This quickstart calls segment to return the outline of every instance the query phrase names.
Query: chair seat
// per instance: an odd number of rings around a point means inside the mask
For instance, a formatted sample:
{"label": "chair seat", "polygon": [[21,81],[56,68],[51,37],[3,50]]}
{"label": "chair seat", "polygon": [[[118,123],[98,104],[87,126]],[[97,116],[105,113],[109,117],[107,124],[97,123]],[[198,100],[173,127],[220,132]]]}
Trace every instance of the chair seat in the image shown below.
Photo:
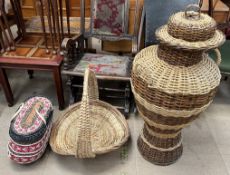
{"label": "chair seat", "polygon": [[46,53],[46,49],[40,48],[23,47],[17,47],[15,51],[11,51],[3,53],[0,57],[11,58],[16,58],[20,59],[21,58],[34,59],[47,60],[51,60],[56,58],[56,55],[52,54],[52,52],[48,53]]}
{"label": "chair seat", "polygon": [[[227,40],[219,49],[221,53],[222,59],[222,61],[220,65],[219,66],[221,72],[224,73],[230,73],[230,48],[229,50],[230,46],[230,40]],[[213,51],[209,51],[211,52],[209,54],[211,58],[215,60],[215,56],[216,57]]]}
{"label": "chair seat", "polygon": [[88,54],[84,54],[84,55],[77,65],[73,70],[75,72],[79,72],[83,73],[88,66],[89,66],[92,71],[93,69],[95,73],[100,75],[119,76],[124,77],[128,77],[130,74],[129,70],[131,61],[130,62],[130,57],[126,56],[104,55],[106,54],[92,54],[86,53]]}
{"label": "chair seat", "polygon": [[[27,58],[34,59],[51,60],[55,58],[57,56],[54,54],[52,54],[51,45],[51,39],[49,38],[47,38],[48,48],[50,49],[48,54],[47,52],[46,54],[45,43],[43,36],[40,35],[28,34],[26,36],[16,41],[16,50],[10,51],[6,51],[2,54],[0,54],[0,56],[4,57],[15,58]],[[55,47],[57,50],[57,43],[55,43]]]}
{"label": "chair seat", "polygon": [[[27,34],[28,33],[43,33],[41,26],[41,20],[39,16],[35,16],[27,20],[25,24]],[[69,18],[70,24],[70,32],[72,35],[75,34],[79,34],[80,32],[80,18],[78,17],[71,17]],[[67,18],[65,17],[63,17],[63,21],[64,33],[66,34],[68,33],[67,22]],[[51,32],[49,30],[48,20],[47,17],[44,18],[45,24],[45,28],[47,33]],[[86,29],[89,29],[90,23],[90,19],[88,18],[86,18]]]}

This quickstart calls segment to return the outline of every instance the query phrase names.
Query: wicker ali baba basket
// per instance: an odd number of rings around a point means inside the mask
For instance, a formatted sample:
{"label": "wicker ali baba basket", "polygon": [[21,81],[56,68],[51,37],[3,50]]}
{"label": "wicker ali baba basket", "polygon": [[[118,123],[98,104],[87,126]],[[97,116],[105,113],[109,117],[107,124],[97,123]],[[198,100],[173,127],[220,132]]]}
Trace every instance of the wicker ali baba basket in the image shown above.
{"label": "wicker ali baba basket", "polygon": [[[184,12],[177,13],[170,17],[168,24],[160,28],[156,31],[156,35],[160,42],[159,46],[151,46],[144,49],[136,55],[133,63],[131,84],[138,110],[145,122],[144,128],[138,140],[138,148],[143,157],[156,164],[163,165],[168,165],[176,161],[182,154],[181,130],[198,117],[200,113],[206,109],[211,103],[214,97],[220,82],[221,76],[218,65],[221,61],[221,57],[220,52],[216,48],[225,42],[225,38],[221,31],[216,30],[216,23],[212,18],[205,14],[200,13],[199,7],[192,5]],[[217,56],[216,64],[205,52],[210,49],[215,49]]]}
{"label": "wicker ali baba basket", "polygon": [[98,98],[98,90],[97,81],[93,72],[88,69],[85,72],[83,94],[81,103],[78,103],[72,106],[66,111],[64,115],[59,118],[54,124],[51,134],[50,143],[52,150],[57,153],[63,155],[74,155],[78,158],[92,158],[99,154],[106,153],[117,149],[126,142],[129,136],[129,129],[126,120],[122,114],[115,108],[109,104],[101,101]]}

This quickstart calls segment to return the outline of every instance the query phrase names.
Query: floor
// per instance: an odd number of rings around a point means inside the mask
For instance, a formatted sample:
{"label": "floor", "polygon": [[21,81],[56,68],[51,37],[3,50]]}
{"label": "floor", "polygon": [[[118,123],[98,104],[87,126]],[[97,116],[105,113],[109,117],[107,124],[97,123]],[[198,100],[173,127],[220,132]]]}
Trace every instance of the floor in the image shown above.
{"label": "floor", "polygon": [[[213,103],[206,112],[202,113],[199,119],[183,130],[183,139],[184,151],[182,157],[174,164],[170,166],[164,167],[153,165],[142,158],[137,149],[136,142],[139,133],[142,127],[143,123],[142,119],[138,116],[131,114],[128,120],[131,133],[131,138],[127,144],[117,151],[88,160],[78,160],[73,157],[67,157],[56,155],[48,148],[45,154],[40,160],[33,164],[24,166],[16,164],[8,159],[6,145],[7,145],[9,124],[12,116],[21,102],[29,96],[40,94],[44,95],[51,99],[55,107],[54,118],[58,117],[64,112],[58,110],[57,101],[51,74],[49,75],[39,72],[35,72],[35,78],[30,81],[25,71],[18,71],[14,72],[10,72],[10,80],[15,98],[16,104],[10,108],[7,106],[2,90],[0,94],[0,175],[49,175],[53,174],[58,175],[100,175],[162,175],[230,175],[230,88],[230,80],[222,82],[218,94]],[[66,98],[68,98],[68,93],[66,92]]]}

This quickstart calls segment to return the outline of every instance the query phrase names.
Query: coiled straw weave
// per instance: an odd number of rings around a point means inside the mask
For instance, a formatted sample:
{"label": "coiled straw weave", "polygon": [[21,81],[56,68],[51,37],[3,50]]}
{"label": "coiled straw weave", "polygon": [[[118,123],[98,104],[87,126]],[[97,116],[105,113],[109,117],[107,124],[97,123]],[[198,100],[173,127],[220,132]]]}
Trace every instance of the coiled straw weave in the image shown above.
{"label": "coiled straw weave", "polygon": [[50,142],[51,147],[53,151],[59,154],[64,155],[74,155],[78,158],[92,158],[99,154],[106,153],[117,149],[126,142],[129,136],[129,132],[128,125],[123,115],[115,108],[109,104],[103,102],[98,99],[98,91],[97,82],[94,73],[88,69],[85,71],[83,95],[81,103],[78,103],[72,106],[66,111],[64,115],[60,117],[54,124],[51,135]]}

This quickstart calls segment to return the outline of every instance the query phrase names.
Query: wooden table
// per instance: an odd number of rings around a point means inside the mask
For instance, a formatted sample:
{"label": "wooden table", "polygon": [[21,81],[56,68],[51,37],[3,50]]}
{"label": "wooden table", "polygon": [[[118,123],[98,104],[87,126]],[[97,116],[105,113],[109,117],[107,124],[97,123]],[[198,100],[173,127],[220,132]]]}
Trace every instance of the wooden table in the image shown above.
{"label": "wooden table", "polygon": [[61,65],[63,60],[62,56],[56,56],[54,59],[50,60],[28,59],[30,58],[16,58],[0,57],[0,82],[2,86],[6,99],[8,103],[8,106],[13,106],[14,102],[13,94],[11,89],[5,69],[17,69],[34,70],[49,71],[53,73],[53,76],[56,87],[56,91],[58,99],[59,107],[60,110],[64,109],[64,99],[62,82],[61,73]]}

